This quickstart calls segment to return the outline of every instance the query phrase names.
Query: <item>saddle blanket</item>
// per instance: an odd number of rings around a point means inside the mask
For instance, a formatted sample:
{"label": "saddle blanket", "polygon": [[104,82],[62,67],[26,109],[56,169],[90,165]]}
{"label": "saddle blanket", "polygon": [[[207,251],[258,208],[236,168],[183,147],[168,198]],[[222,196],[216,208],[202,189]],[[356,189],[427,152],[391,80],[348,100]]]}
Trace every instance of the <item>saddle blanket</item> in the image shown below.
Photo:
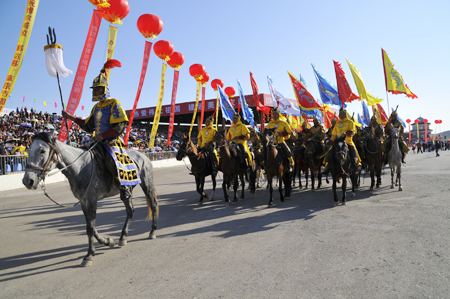
{"label": "saddle blanket", "polygon": [[114,160],[116,164],[117,174],[121,185],[126,186],[133,186],[141,183],[139,172],[136,165],[131,158],[127,153],[123,147],[119,138],[108,143],[103,144],[104,147],[108,152]]}

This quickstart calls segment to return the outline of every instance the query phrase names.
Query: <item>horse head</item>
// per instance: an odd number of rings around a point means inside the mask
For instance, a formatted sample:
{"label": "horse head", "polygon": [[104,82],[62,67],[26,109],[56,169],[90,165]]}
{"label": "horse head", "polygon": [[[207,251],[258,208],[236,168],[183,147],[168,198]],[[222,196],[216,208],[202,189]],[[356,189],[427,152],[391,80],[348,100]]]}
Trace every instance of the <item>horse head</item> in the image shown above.
{"label": "horse head", "polygon": [[39,183],[45,176],[45,175],[56,167],[58,163],[58,150],[56,146],[56,141],[54,137],[49,135],[46,133],[39,133],[34,136],[32,144],[27,151],[29,156],[28,158],[24,176],[22,180],[23,184],[29,189],[36,189]]}
{"label": "horse head", "polygon": [[365,140],[372,138],[375,136],[375,132],[374,127],[368,126],[363,129],[365,130],[362,130],[362,139]]}
{"label": "horse head", "polygon": [[340,166],[343,167],[347,161],[348,159],[348,151],[349,151],[347,143],[345,141],[346,138],[344,134],[344,136],[337,137],[333,144],[332,148],[332,152],[336,161],[338,161]]}
{"label": "horse head", "polygon": [[313,158],[318,155],[314,154],[318,151],[318,146],[319,146],[316,140],[314,139],[310,139],[306,142],[305,146],[306,148],[306,156],[312,158]]}
{"label": "horse head", "polygon": [[399,129],[395,127],[393,129],[392,127],[391,138],[395,139],[399,139],[400,135],[399,137]]}
{"label": "horse head", "polygon": [[182,141],[179,147],[176,157],[177,160],[180,161],[186,156],[190,153],[192,152],[191,145],[192,147],[192,142],[189,138],[184,135],[182,137]]}

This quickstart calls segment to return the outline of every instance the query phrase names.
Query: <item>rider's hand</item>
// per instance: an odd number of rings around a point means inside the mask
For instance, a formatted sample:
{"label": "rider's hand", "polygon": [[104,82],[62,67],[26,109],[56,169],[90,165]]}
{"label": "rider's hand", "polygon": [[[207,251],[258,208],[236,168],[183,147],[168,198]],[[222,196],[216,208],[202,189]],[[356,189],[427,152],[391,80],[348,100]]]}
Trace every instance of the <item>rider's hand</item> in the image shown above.
{"label": "rider's hand", "polygon": [[350,130],[346,132],[346,135],[350,137],[353,133],[354,132]]}
{"label": "rider's hand", "polygon": [[98,134],[94,136],[94,138],[95,140],[100,142],[101,140],[102,142],[103,138],[102,134]]}

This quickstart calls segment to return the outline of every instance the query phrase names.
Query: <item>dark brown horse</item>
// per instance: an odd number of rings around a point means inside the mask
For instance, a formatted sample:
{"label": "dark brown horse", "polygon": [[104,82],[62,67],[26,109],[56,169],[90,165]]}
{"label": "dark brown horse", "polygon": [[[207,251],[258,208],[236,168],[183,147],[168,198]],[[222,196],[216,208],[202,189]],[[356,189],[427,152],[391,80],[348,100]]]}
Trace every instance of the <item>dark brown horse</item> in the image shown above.
{"label": "dark brown horse", "polygon": [[186,155],[189,159],[191,164],[191,171],[195,178],[196,184],[196,191],[200,194],[200,198],[199,203],[203,203],[203,199],[208,197],[204,192],[204,185],[206,176],[211,176],[212,181],[213,185],[213,190],[211,194],[210,201],[214,200],[214,197],[216,185],[216,180],[217,170],[215,170],[212,164],[210,159],[206,156],[206,152],[198,152],[197,146],[187,137],[183,137],[180,147],[176,156],[177,161],[181,161]]}
{"label": "dark brown horse", "polygon": [[305,155],[306,148],[304,144],[302,139],[296,139],[295,144],[295,146],[293,151],[294,161],[295,163],[293,172],[292,177],[292,186],[295,186],[295,181],[298,174],[299,182],[299,189],[303,188],[302,187],[301,176],[302,171],[305,175],[305,189],[309,188],[308,187],[308,174],[309,170],[308,166],[308,162],[306,158],[306,153]]}
{"label": "dark brown horse", "polygon": [[381,146],[379,140],[375,136],[374,130],[370,127],[366,127],[363,131],[362,135],[365,149],[366,164],[370,172],[371,182],[370,190],[373,190],[375,183],[375,175],[377,180],[376,183],[376,188],[379,188],[381,184],[381,180],[382,160]]}
{"label": "dark brown horse", "polygon": [[323,150],[319,142],[313,139],[311,139],[306,142],[306,148],[305,152],[311,174],[311,178],[312,190],[314,190],[315,182],[315,177],[317,173],[318,182],[317,189],[321,188],[322,182],[322,164],[323,158],[319,158],[323,154]]}
{"label": "dark brown horse", "polygon": [[[246,153],[239,153],[238,145],[231,141],[227,137],[227,132],[223,130],[219,130],[214,137],[214,138],[220,151],[221,163],[221,170],[224,176],[222,185],[225,199],[225,202],[229,202],[228,188],[230,181],[233,181],[234,198],[232,203],[237,205],[237,201],[238,178],[239,178],[241,182],[242,190],[240,198],[244,199],[245,182],[244,177],[247,171],[247,167],[245,163],[241,163],[239,155],[243,155]],[[252,194],[255,194],[255,187],[254,176],[247,174],[249,178],[250,190]]]}
{"label": "dark brown horse", "polygon": [[335,205],[339,204],[336,191],[336,185],[342,178],[342,191],[343,193],[341,201],[344,206],[346,203],[346,197],[347,177],[349,177],[351,181],[352,185],[352,198],[355,193],[356,179],[356,175],[355,170],[352,164],[348,146],[345,141],[346,135],[336,138],[331,148],[331,156],[329,169],[332,175],[333,181],[332,187],[333,191]]}
{"label": "dark brown horse", "polygon": [[[266,129],[263,141],[262,139],[263,146],[264,168],[266,172],[268,185],[269,185],[270,197],[268,207],[271,207],[273,204],[273,192],[272,181],[275,176],[278,178],[278,188],[280,195],[280,201],[284,202],[285,197],[290,199],[291,189],[291,182],[289,170],[289,164],[288,160],[283,158],[282,153],[282,149],[274,144],[274,136],[272,131]],[[285,194],[283,197],[283,182],[285,185]]]}

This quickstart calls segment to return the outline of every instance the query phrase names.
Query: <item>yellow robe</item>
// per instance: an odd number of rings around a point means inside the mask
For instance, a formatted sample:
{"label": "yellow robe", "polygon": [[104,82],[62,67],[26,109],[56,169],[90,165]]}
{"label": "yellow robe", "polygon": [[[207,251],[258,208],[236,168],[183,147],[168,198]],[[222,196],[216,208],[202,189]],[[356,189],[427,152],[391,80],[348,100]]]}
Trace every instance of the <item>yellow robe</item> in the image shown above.
{"label": "yellow robe", "polygon": [[273,131],[281,133],[283,132],[287,132],[289,134],[286,136],[282,136],[280,135],[276,136],[276,142],[279,143],[283,143],[286,141],[285,140],[289,139],[291,134],[292,134],[292,131],[288,123],[284,121],[279,118],[278,120],[271,119],[267,126],[268,129],[276,129]]}
{"label": "yellow robe", "polygon": [[252,164],[252,156],[248,147],[247,140],[251,139],[250,138],[250,132],[248,128],[239,120],[237,122],[232,124],[232,125],[228,131],[227,135],[228,139],[232,139],[236,137],[244,135],[246,139],[235,139],[234,142],[238,144],[242,144],[244,147],[248,155],[248,163],[250,167]]}

